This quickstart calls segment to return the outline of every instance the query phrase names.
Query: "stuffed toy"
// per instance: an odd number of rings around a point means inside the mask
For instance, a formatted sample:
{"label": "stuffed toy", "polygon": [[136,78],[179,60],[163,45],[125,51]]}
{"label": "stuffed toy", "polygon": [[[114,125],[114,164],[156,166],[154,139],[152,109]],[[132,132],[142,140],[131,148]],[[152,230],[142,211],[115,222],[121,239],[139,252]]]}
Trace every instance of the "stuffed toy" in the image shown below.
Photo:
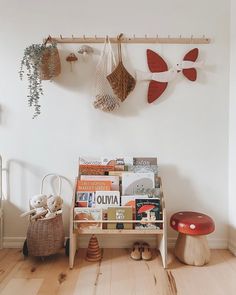
{"label": "stuffed toy", "polygon": [[47,198],[47,213],[45,217],[47,219],[54,218],[56,215],[61,213],[62,212],[61,208],[62,209],[63,200],[62,199],[60,196],[56,196],[52,195]]}
{"label": "stuffed toy", "polygon": [[42,218],[47,212],[47,196],[42,194],[38,195],[36,195],[30,198],[30,206],[31,210],[21,214],[21,217],[25,217],[26,216],[31,215],[31,220],[36,220],[34,219]]}

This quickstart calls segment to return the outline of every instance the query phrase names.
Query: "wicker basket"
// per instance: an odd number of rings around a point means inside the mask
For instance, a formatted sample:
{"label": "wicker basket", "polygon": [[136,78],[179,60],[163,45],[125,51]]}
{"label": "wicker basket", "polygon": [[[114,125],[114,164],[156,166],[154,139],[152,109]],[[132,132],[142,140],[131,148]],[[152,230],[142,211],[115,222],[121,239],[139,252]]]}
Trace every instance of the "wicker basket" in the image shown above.
{"label": "wicker basket", "polygon": [[43,53],[42,56],[42,63],[40,67],[41,80],[50,80],[54,77],[58,76],[61,72],[61,64],[58,49],[56,48],[46,48]]}
{"label": "wicker basket", "polygon": [[48,256],[57,253],[64,245],[64,228],[62,218],[62,214],[58,214],[55,218],[49,219],[38,219],[40,220],[30,222],[27,233],[27,244],[29,255],[34,256]]}
{"label": "wicker basket", "polygon": [[[28,254],[32,256],[41,256],[41,257],[50,255],[55,254],[64,246],[64,237],[65,239],[63,222],[62,218],[62,214],[57,214],[54,218],[46,219],[31,220],[28,227],[27,234],[27,242]],[[41,182],[41,186],[40,193],[43,194],[43,187],[45,179],[49,176],[53,176],[58,178],[58,188],[57,195],[61,195],[61,176],[54,174],[46,174],[43,178]]]}

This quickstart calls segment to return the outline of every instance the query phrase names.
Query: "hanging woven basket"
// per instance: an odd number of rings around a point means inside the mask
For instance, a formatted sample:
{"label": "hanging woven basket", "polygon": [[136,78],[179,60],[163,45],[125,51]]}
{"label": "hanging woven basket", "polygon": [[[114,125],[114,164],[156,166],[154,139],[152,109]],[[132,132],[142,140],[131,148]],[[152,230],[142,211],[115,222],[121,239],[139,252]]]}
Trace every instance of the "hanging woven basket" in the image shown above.
{"label": "hanging woven basket", "polygon": [[47,47],[42,54],[41,63],[40,68],[41,80],[50,80],[54,77],[58,76],[61,72],[61,64],[58,49],[53,47]]}

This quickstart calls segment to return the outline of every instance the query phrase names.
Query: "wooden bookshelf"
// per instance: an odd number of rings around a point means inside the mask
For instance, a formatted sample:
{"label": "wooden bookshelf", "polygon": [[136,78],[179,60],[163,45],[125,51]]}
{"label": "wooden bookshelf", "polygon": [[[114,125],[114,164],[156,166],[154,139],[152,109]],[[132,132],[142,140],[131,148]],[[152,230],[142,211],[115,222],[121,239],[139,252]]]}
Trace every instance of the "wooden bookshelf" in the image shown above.
{"label": "wooden bookshelf", "polygon": [[[69,252],[69,267],[72,269],[74,265],[74,260],[76,253],[77,249],[78,239],[83,235],[93,235],[91,234],[100,235],[152,235],[156,236],[156,247],[160,252],[162,259],[164,269],[167,268],[167,228],[166,213],[164,197],[162,188],[161,179],[160,182],[160,186],[162,205],[162,220],[157,220],[150,223],[155,223],[160,224],[162,229],[104,229],[100,228],[92,229],[78,229],[77,225],[80,223],[94,223],[94,220],[74,220],[74,210],[76,186],[77,178],[75,181],[75,186],[73,194],[71,209],[70,214],[70,229]],[[96,220],[97,223],[107,224],[108,223],[117,223],[117,220]],[[122,220],[122,223],[140,223],[140,220]]]}

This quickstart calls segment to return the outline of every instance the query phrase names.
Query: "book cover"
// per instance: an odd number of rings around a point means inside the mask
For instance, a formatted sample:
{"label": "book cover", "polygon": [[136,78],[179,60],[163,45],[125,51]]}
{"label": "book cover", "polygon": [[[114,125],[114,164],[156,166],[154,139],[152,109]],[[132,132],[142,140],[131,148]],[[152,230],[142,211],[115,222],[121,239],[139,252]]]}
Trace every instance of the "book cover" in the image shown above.
{"label": "book cover", "polygon": [[141,189],[151,189],[155,187],[155,182],[154,173],[150,172],[148,173],[126,173],[122,174],[122,195],[134,195]]}
{"label": "book cover", "polygon": [[96,191],[95,194],[95,204],[96,208],[99,208],[106,209],[109,207],[120,206],[120,192],[118,191]]}
{"label": "book cover", "polygon": [[121,206],[128,206],[133,208],[134,210],[136,207],[136,205],[135,200],[138,199],[147,199],[149,198],[148,195],[127,195],[129,196],[122,195],[121,198]]}
{"label": "book cover", "polygon": [[76,192],[75,201],[75,206],[78,207],[94,207],[95,205],[95,193],[93,192],[78,192],[80,191]]}
{"label": "book cover", "polygon": [[106,190],[110,191],[111,189],[111,181],[93,180],[78,180],[77,183],[77,191],[83,192],[82,191],[88,192],[101,191],[106,191]]}
{"label": "book cover", "polygon": [[133,157],[103,157],[101,158],[103,165],[113,165],[115,171],[124,171],[128,170],[128,167],[132,165],[133,165]]}
{"label": "book cover", "polygon": [[134,157],[133,160],[133,165],[138,166],[146,166],[157,165],[157,158],[155,157]]}
{"label": "book cover", "polygon": [[[108,190],[112,190],[117,191],[119,190],[119,176],[100,175],[81,175],[81,180],[86,180],[103,181],[110,181],[111,183],[111,188]],[[107,189],[98,189],[101,191]]]}
{"label": "book cover", "polygon": [[[152,199],[148,198],[150,199],[137,199],[135,200],[136,212],[136,219],[141,221],[139,223],[135,225],[135,229],[153,229],[160,228],[160,225],[156,223],[152,223],[152,221],[154,221],[162,219],[161,205],[159,199]],[[150,223],[142,223],[142,221],[150,221]]]}
{"label": "book cover", "polygon": [[109,171],[114,171],[114,166],[110,165],[87,165],[81,164],[79,167],[79,174],[82,175],[108,175],[109,173]]}
{"label": "book cover", "polygon": [[101,158],[97,157],[93,157],[86,156],[82,157],[79,157],[79,165],[102,165],[102,163]]}
{"label": "book cover", "polygon": [[79,208],[74,208],[74,219],[77,220],[94,220],[94,222],[86,223],[76,223],[78,229],[93,229],[102,228],[102,226],[101,222],[96,222],[96,220],[102,220],[102,213],[101,209],[93,208],[81,208],[77,207]]}
{"label": "book cover", "polygon": [[107,226],[108,229],[133,229],[133,224],[131,223],[122,223],[122,220],[132,220],[133,218],[132,207],[117,207],[111,208],[112,207],[108,208],[107,217],[108,220],[116,220],[120,222],[114,223],[108,223]]}

